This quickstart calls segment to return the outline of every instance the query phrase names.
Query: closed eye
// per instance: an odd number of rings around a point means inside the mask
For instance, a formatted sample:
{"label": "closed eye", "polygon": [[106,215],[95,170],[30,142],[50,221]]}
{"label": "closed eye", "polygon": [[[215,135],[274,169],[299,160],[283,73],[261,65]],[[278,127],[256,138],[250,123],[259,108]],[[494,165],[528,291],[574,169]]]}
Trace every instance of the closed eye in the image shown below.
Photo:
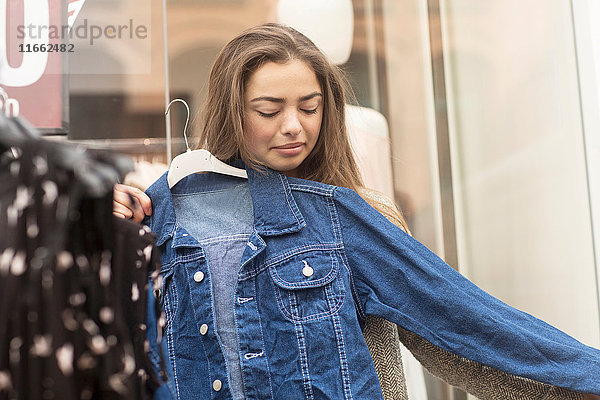
{"label": "closed eye", "polygon": [[[259,111],[257,111],[260,116],[267,118],[271,118],[275,116],[280,112],[278,111],[271,113],[266,113]],[[301,111],[307,114],[316,114],[318,110],[318,106],[317,108],[311,109],[301,109]]]}
{"label": "closed eye", "polygon": [[257,111],[260,116],[264,117],[269,118],[273,117],[278,114],[278,110],[277,112],[269,113],[265,113],[258,111]]}

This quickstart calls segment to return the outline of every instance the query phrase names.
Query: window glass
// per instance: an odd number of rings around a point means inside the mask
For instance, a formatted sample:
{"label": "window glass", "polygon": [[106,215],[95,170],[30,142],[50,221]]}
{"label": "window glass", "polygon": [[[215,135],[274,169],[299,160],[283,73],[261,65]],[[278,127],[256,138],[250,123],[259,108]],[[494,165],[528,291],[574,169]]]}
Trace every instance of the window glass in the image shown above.
{"label": "window glass", "polygon": [[461,270],[482,287],[512,305],[532,313],[587,343],[597,346],[600,342],[593,235],[578,73],[578,68],[571,3],[565,2],[512,1],[485,3],[465,0],[445,0],[442,11],[450,125],[451,151],[456,212],[456,230]]}

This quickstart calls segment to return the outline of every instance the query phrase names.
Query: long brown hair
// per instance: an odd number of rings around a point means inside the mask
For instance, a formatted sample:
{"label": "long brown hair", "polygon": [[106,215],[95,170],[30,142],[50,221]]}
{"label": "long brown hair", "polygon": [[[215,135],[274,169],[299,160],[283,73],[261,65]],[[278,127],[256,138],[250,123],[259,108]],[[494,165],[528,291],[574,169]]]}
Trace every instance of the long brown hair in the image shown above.
{"label": "long brown hair", "polygon": [[323,93],[323,118],[318,139],[314,149],[298,168],[299,177],[355,190],[388,218],[401,221],[405,228],[404,218],[398,210],[390,211],[390,206],[376,200],[376,196],[365,195],[364,185],[346,132],[345,109],[347,98],[354,98],[349,84],[340,68],[332,64],[309,38],[292,28],[281,24],[269,23],[248,29],[226,44],[219,54],[210,72],[207,97],[201,118],[202,124],[200,131],[199,146],[207,149],[216,157],[224,161],[230,161],[241,158],[245,163],[259,169],[262,165],[248,152],[243,133],[245,86],[251,74],[267,62],[286,63],[295,60],[303,61],[314,71]]}

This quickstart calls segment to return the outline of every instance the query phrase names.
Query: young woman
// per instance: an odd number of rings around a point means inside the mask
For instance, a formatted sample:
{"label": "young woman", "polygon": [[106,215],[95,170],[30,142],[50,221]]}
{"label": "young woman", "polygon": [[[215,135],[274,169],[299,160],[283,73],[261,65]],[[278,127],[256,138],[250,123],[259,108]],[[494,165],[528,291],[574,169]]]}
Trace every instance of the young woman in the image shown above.
{"label": "young woman", "polygon": [[[400,338],[429,370],[485,399],[560,399],[597,398],[590,393],[600,394],[600,351],[584,345],[543,322],[510,307],[477,288],[396,225],[404,226],[403,218],[390,202],[364,189],[345,131],[345,86],[343,76],[308,38],[291,28],[268,23],[244,32],[225,46],[212,67],[200,138],[201,145],[222,161],[247,169],[248,180],[217,174],[193,174],[169,189],[164,175],[144,193],[120,184],[115,190],[115,214],[145,222],[156,233],[162,256],[163,287],[160,298],[166,318],[165,336],[173,375],[170,385],[178,399],[383,399],[379,380],[363,336],[365,324],[373,315],[397,324]],[[131,206],[128,193],[136,200]]]}

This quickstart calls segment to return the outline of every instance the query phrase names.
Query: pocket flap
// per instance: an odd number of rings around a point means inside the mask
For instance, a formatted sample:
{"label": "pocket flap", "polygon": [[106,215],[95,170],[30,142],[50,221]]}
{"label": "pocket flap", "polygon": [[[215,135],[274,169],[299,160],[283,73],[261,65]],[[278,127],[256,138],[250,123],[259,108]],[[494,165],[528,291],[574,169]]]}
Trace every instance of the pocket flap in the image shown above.
{"label": "pocket flap", "polygon": [[334,255],[330,252],[320,252],[312,251],[295,255],[279,263],[270,266],[269,270],[273,280],[279,287],[289,290],[311,288],[323,286],[331,282],[335,278],[338,273],[338,264]]}

